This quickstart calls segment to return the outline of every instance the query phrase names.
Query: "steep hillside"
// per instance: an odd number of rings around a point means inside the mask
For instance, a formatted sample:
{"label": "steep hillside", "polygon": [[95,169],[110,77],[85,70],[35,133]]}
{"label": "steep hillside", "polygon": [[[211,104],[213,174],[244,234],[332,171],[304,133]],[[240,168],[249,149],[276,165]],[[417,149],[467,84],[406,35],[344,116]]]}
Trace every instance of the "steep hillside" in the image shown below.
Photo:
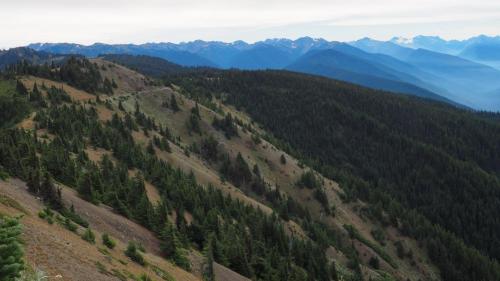
{"label": "steep hillside", "polygon": [[[12,178],[2,184],[2,194],[14,202],[28,206],[30,215],[20,221],[30,230],[25,233],[27,262],[30,267],[41,269],[49,274],[61,274],[71,280],[79,280],[79,276],[93,276],[97,280],[133,279],[144,273],[155,281],[166,273],[178,280],[195,280],[213,271],[216,280],[246,280],[244,276],[266,280],[286,280],[282,274],[291,274],[288,280],[304,280],[309,275],[318,280],[357,280],[361,277],[382,280],[387,274],[401,280],[439,279],[438,270],[428,262],[427,253],[418,248],[416,242],[392,227],[387,228],[367,213],[364,202],[345,202],[343,190],[334,182],[323,177],[264,139],[268,134],[247,115],[216,100],[194,102],[195,93],[174,87],[157,87],[143,76],[118,65],[97,59],[93,60],[102,80],[115,81],[114,95],[92,94],[66,84],[65,80],[56,81],[31,75],[27,69],[19,77],[26,88],[19,93],[9,92],[4,95],[16,95],[27,100],[31,114],[21,112],[11,120],[26,119],[17,125],[28,133],[10,129],[0,132],[1,154],[3,173],[8,172]],[[141,266],[122,254],[131,240],[141,244],[146,252],[142,254],[148,265]],[[77,234],[65,229],[70,225],[63,216],[80,223],[87,222],[96,237],[96,244],[90,244],[79,237],[86,232],[85,226],[78,227]],[[90,254],[82,256],[80,251],[65,251],[60,259],[48,259],[53,247],[60,250],[65,243],[85,248]],[[34,198],[33,192],[56,212],[53,226],[35,215],[45,206]],[[102,250],[100,235],[104,233],[111,235],[117,242],[115,250]],[[40,249],[32,250],[35,236],[46,237],[50,234],[57,239]],[[286,255],[293,255],[289,273],[284,266]],[[174,252],[165,252],[170,241],[174,241]],[[37,188],[36,174],[41,173],[41,186]],[[12,216],[16,211],[6,208],[1,211]],[[26,143],[28,150],[17,147],[15,143]],[[207,261],[212,258],[219,262],[207,267]],[[28,182],[28,190],[16,177]],[[400,256],[402,249],[412,255]],[[56,189],[50,189],[52,176]],[[167,217],[157,216],[164,211]],[[61,187],[60,197],[55,191]],[[47,225],[39,230],[38,225]]]}
{"label": "steep hillside", "polygon": [[[67,225],[57,220],[59,215],[55,214],[55,221],[51,224],[37,215],[44,212],[44,204],[27,191],[26,184],[16,179],[6,181],[0,181],[0,213],[11,216],[22,215],[23,233],[23,239],[25,243],[25,253],[28,266],[47,276],[61,275],[64,280],[125,280],[138,278],[142,275],[146,275],[153,280],[188,280],[193,281],[202,279],[173,265],[162,258],[159,252],[159,241],[148,231],[141,226],[125,219],[105,207],[98,207],[81,199],[71,190],[66,187],[62,188],[62,195],[66,204],[73,207],[90,225],[97,239],[95,244],[88,243],[81,238],[79,234],[85,232],[82,226],[73,231],[66,229]],[[145,268],[129,260],[127,256],[123,253],[129,241],[135,241],[144,246],[146,252],[144,255],[150,267]],[[101,237],[103,233],[109,234],[117,242],[113,250],[102,244]]]}
{"label": "steep hillside", "polygon": [[[497,176],[499,151],[497,145],[500,128],[493,118],[485,118],[472,112],[456,109],[442,104],[365,89],[331,80],[282,72],[232,72],[208,72],[199,75],[199,79],[175,77],[167,81],[183,87],[198,98],[215,97],[223,99],[226,103],[243,109],[277,138],[275,142],[314,166],[330,178],[340,181],[346,201],[361,199],[370,202],[373,214],[380,213],[380,207],[393,219],[392,225],[421,242],[429,252],[431,260],[440,268],[442,278],[446,280],[466,280],[475,279],[494,280],[499,276],[498,251],[498,220],[488,215],[499,211],[498,198],[500,190],[499,180]],[[487,265],[480,268],[470,263]],[[481,251],[494,259],[480,255]]]}
{"label": "steep hillside", "polygon": [[[123,107],[133,110],[136,98],[143,112],[169,127],[172,134],[178,136],[182,141],[183,150],[172,147],[173,154],[166,156],[170,162],[186,171],[192,171],[200,182],[217,186],[229,187],[229,191],[235,190],[237,196],[252,204],[259,201],[269,204],[273,204],[254,188],[243,185],[236,187],[229,181],[222,182],[217,163],[203,156],[203,152],[196,152],[201,148],[207,136],[215,138],[219,145],[219,153],[227,152],[231,158],[236,158],[240,152],[250,167],[257,165],[263,179],[272,187],[277,187],[291,198],[308,209],[313,217],[342,232],[345,225],[354,225],[360,233],[375,245],[380,242],[375,241],[371,233],[380,228],[376,222],[366,221],[366,216],[359,212],[357,204],[344,204],[339,196],[340,190],[337,183],[321,177],[330,204],[335,205],[335,218],[326,215],[321,203],[315,200],[315,194],[306,189],[297,189],[296,184],[307,169],[294,158],[263,139],[255,140],[255,135],[267,135],[257,127],[251,126],[251,131],[247,128],[253,121],[249,117],[233,108],[225,106],[218,102],[210,105],[215,111],[198,103],[198,108],[201,117],[200,124],[202,135],[190,131],[186,125],[190,117],[192,108],[196,108],[196,103],[171,89],[167,88],[141,93],[133,98],[128,99],[116,98],[122,101]],[[417,261],[413,267],[405,261],[397,261],[396,269],[384,262],[383,268],[398,278],[421,276],[427,278],[436,278],[435,269],[427,264],[425,254],[414,247],[416,243],[392,229],[387,235],[387,244],[379,254],[387,253],[391,258],[387,260],[398,259],[396,249],[389,242],[404,241],[406,247],[411,247],[416,255],[412,262]],[[243,126],[238,129],[238,137],[234,136],[228,139],[223,131],[219,131],[213,127],[212,122],[215,118],[224,118],[221,112],[229,113],[242,122]],[[369,263],[371,257],[378,256],[371,247],[358,241],[355,246],[363,254],[362,259],[363,263]],[[332,256],[344,263],[346,258],[344,254],[336,253],[341,247],[337,244],[338,250],[331,252]],[[173,111],[169,105],[172,96],[175,96],[179,107],[179,111]],[[290,223],[289,228],[292,233],[303,233],[304,230],[298,229],[296,223]],[[281,155],[286,158],[286,164],[281,163]],[[186,149],[190,155],[186,157]],[[189,96],[190,92],[183,93]],[[366,274],[370,274],[367,268]]]}

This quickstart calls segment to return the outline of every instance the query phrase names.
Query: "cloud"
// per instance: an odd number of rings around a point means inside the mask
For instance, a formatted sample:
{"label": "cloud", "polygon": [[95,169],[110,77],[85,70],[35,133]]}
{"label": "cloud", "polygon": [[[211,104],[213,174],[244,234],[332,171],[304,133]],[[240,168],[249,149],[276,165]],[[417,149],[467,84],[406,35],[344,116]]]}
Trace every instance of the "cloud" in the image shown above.
{"label": "cloud", "polygon": [[179,41],[201,39],[235,40],[240,39],[254,41],[271,36],[286,37],[310,35],[340,40],[355,36],[364,32],[364,36],[381,35],[384,28],[388,33],[398,29],[388,26],[411,25],[411,32],[427,33],[432,30],[441,36],[441,28],[430,28],[429,24],[447,23],[458,30],[452,34],[460,36],[460,26],[451,23],[467,21],[474,23],[467,26],[468,33],[472,25],[477,33],[482,33],[493,28],[500,30],[498,23],[500,16],[500,2],[496,0],[477,0],[473,2],[462,0],[316,0],[204,0],[107,0],[17,0],[3,3],[0,12],[0,24],[2,28],[0,39],[0,46],[9,46],[22,45],[37,41],[90,43],[98,41],[116,43],[120,42]]}

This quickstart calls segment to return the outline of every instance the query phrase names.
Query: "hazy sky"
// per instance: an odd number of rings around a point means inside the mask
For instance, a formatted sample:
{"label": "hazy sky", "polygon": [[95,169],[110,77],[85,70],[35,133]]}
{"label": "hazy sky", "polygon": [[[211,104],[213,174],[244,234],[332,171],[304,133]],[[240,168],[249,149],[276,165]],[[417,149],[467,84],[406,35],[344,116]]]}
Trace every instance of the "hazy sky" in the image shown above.
{"label": "hazy sky", "polygon": [[35,42],[71,42],[87,44],[96,42],[115,43],[172,42],[188,41],[197,39],[231,41],[240,39],[252,42],[267,38],[295,38],[303,36],[321,37],[331,40],[347,41],[367,36],[378,39],[388,39],[394,36],[410,37],[418,34],[431,35],[460,39],[480,34],[496,35],[500,33],[500,0],[494,0],[251,0],[127,0],[0,0],[0,48],[19,46]]}

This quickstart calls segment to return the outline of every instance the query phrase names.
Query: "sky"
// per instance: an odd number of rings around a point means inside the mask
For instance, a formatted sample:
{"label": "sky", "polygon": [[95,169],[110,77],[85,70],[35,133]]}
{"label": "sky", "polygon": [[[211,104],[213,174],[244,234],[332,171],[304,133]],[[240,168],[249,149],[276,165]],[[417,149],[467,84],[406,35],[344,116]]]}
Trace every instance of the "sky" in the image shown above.
{"label": "sky", "polygon": [[341,41],[350,41],[365,37],[386,40],[394,36],[411,37],[418,35],[436,35],[448,39],[463,39],[481,34],[497,36],[500,32],[500,0],[290,0],[87,0],[0,0],[0,48],[6,48],[25,45],[37,42],[67,42],[85,44],[91,44],[96,42],[115,43],[178,42],[200,39],[231,42],[237,40],[253,42],[269,38],[296,38],[306,36]]}

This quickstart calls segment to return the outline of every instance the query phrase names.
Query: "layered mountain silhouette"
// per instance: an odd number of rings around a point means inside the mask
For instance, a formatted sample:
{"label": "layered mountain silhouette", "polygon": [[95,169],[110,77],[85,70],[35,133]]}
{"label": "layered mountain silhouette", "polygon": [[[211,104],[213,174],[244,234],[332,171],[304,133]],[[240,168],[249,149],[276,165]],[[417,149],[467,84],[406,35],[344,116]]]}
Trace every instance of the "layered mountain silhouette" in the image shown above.
{"label": "layered mountain silhouette", "polygon": [[458,56],[492,66],[500,69],[500,36],[491,37],[483,35],[478,36],[463,40],[445,40],[439,37],[433,36],[418,36],[410,39],[396,38],[391,39],[392,42],[402,46],[413,48],[421,48],[429,50]]}
{"label": "layered mountain silhouette", "polygon": [[460,57],[428,50],[422,48],[414,49],[403,47],[394,43],[364,39],[351,44],[368,52],[385,54],[412,65],[420,71],[411,73],[420,79],[445,90],[446,91],[435,91],[443,96],[460,103],[468,105],[474,108],[481,109],[492,110],[496,111],[500,109],[498,101],[491,93],[500,87],[500,71],[492,67]]}
{"label": "layered mountain silhouette", "polygon": [[63,54],[78,54],[90,57],[108,54],[144,55],[158,57],[181,66],[211,67],[225,69],[234,68],[250,70],[267,69],[281,69],[318,75],[350,82],[377,89],[418,96],[465,106],[475,109],[496,111],[500,110],[500,103],[495,94],[500,90],[500,70],[494,68],[499,56],[500,37],[491,37],[481,36],[461,41],[455,40],[447,41],[438,37],[420,36],[411,39],[395,38],[388,41],[378,41],[366,38],[354,42],[344,43],[304,37],[296,40],[284,39],[269,39],[251,44],[241,41],[237,41],[230,43],[200,40],[176,44],[172,43],[150,43],[139,45],[128,44],[114,45],[97,43],[89,46],[64,43],[30,44],[29,48],[46,53]]}
{"label": "layered mountain silhouette", "polygon": [[24,60],[24,61],[35,64],[42,64],[46,63],[48,64],[53,63],[57,63],[62,61],[68,56],[45,52],[39,52],[29,48],[18,47],[20,48],[14,48],[7,50],[0,50],[0,70],[1,70],[10,65],[15,64]]}

